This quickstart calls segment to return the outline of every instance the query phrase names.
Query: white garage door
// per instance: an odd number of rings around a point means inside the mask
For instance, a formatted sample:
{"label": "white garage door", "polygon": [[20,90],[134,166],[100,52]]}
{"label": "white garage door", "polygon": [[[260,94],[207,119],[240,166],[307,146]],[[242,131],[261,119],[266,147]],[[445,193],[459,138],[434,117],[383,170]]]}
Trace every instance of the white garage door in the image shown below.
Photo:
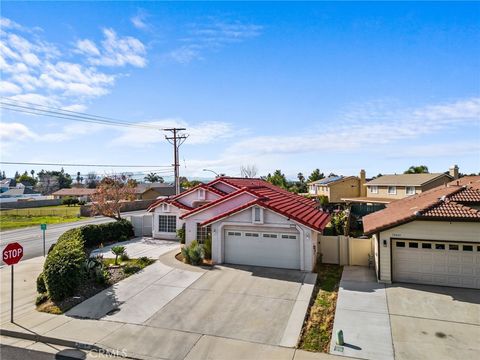
{"label": "white garage door", "polygon": [[475,288],[480,288],[480,243],[458,243],[436,242],[416,241],[394,240],[392,245],[393,247],[393,281],[458,287]]}
{"label": "white garage door", "polygon": [[293,234],[249,231],[235,229],[225,231],[225,263],[249,265],[294,269],[300,269],[300,251],[299,238],[297,234]]}

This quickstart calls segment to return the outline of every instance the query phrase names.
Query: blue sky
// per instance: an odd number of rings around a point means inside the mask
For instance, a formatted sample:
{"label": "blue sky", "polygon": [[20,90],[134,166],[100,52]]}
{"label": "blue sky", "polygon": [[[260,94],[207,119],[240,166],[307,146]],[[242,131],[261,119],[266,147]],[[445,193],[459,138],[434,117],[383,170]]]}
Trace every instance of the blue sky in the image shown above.
{"label": "blue sky", "polygon": [[[319,168],[326,173],[355,174],[363,167],[368,175],[401,172],[413,164],[427,164],[431,171],[441,172],[456,163],[465,174],[480,170],[480,3],[440,2],[403,3],[359,2],[274,3],[84,2],[3,2],[2,7],[2,79],[0,90],[3,97],[131,121],[166,126],[183,125],[191,136],[181,148],[182,174],[192,177],[206,176],[203,167],[238,177],[240,165],[257,165],[260,176],[280,168],[290,177]],[[37,162],[170,165],[173,149],[156,130],[114,128],[2,111],[1,132],[1,160]],[[3,167],[8,173],[31,166]],[[65,168],[73,173],[87,169]],[[114,171],[104,167],[99,173]]]}

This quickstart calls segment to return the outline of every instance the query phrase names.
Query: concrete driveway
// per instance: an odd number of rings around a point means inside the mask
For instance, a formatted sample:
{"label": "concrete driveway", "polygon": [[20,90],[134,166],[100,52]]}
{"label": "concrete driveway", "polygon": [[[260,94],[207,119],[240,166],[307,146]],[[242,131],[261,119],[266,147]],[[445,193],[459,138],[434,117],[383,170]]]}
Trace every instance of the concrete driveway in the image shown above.
{"label": "concrete driveway", "polygon": [[387,287],[387,296],[395,355],[395,359],[423,359],[427,358],[438,359],[477,359],[480,352],[480,290],[408,284],[394,284]]}
{"label": "concrete driveway", "polygon": [[301,329],[315,280],[315,275],[299,271],[245,266],[232,267],[220,266],[207,272],[167,305],[149,319],[146,324],[150,326],[248,341],[272,345],[295,346]]}

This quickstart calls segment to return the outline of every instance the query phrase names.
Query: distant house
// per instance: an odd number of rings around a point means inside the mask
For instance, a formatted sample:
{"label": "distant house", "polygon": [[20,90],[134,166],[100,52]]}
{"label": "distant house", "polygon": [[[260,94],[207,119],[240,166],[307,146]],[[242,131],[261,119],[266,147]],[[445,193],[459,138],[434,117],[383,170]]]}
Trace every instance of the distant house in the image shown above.
{"label": "distant house", "polygon": [[471,176],[452,181],[446,186],[440,186],[393,202],[385,209],[363,217],[364,232],[373,236],[375,266],[378,280],[385,283],[402,282],[460,287],[480,289],[480,176]]}
{"label": "distant house", "polygon": [[22,185],[23,186],[18,186],[10,189],[0,194],[1,197],[24,197],[27,195],[41,195],[41,194],[35,191],[30,187],[26,187]]}
{"label": "distant house", "polygon": [[7,179],[0,180],[0,193],[3,193],[16,186],[16,182],[15,179],[9,178],[5,178]]}
{"label": "distant house", "polygon": [[342,198],[349,197],[365,196],[365,171],[361,170],[359,177],[355,176],[332,176],[312,182],[308,183],[308,191],[310,195],[319,196],[327,196],[329,203],[338,203],[343,202]]}
{"label": "distant house", "polygon": [[160,197],[166,197],[170,196],[175,195],[175,186],[171,184],[161,183],[142,183],[137,185],[135,189],[135,193],[137,200],[143,200],[156,199]]}
{"label": "distant house", "polygon": [[96,192],[96,189],[80,188],[65,188],[57,191],[51,194],[52,196],[53,194],[54,199],[62,199],[66,197],[69,197],[76,198],[80,201],[86,201],[86,202],[90,201],[90,197]]}

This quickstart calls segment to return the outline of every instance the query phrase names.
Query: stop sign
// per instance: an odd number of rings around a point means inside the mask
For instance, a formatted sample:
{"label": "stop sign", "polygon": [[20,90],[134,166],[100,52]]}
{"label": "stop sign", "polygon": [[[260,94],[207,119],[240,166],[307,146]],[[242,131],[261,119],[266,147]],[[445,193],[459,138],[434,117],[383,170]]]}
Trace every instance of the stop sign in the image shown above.
{"label": "stop sign", "polygon": [[7,264],[8,265],[13,265],[19,262],[20,260],[23,256],[23,247],[19,244],[15,242],[16,243],[11,243],[6,246],[3,251],[2,256],[3,262]]}

